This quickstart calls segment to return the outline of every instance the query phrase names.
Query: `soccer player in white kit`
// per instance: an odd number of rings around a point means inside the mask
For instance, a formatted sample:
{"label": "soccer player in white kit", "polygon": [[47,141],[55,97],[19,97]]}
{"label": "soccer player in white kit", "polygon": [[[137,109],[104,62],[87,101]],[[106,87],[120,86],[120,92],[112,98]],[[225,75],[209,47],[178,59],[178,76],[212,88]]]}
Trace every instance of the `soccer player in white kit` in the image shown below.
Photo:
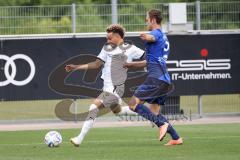
{"label": "soccer player in white kit", "polygon": [[93,125],[98,113],[100,109],[104,107],[109,107],[116,115],[131,114],[136,115],[136,113],[130,110],[128,106],[124,107],[120,107],[121,102],[122,102],[121,98],[124,93],[124,84],[127,78],[127,69],[128,68],[124,67],[125,63],[132,62],[133,59],[140,59],[144,55],[144,51],[134,45],[128,44],[124,42],[124,36],[125,32],[123,26],[116,24],[111,25],[106,28],[107,35],[107,43],[103,47],[96,60],[92,62],[85,64],[81,64],[77,65],[71,64],[66,65],[65,69],[68,72],[75,70],[79,70],[96,69],[103,65],[102,74],[101,78],[103,79],[103,91],[94,101],[90,106],[88,115],[82,127],[81,133],[77,136],[70,139],[71,143],[75,146],[79,146],[82,142],[85,136]]}

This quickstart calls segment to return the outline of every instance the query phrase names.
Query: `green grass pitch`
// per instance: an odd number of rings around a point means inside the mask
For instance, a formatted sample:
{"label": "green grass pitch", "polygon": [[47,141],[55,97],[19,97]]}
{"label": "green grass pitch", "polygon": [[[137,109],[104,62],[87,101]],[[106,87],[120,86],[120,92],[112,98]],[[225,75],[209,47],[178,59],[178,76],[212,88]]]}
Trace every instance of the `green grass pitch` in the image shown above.
{"label": "green grass pitch", "polygon": [[184,145],[167,147],[163,145],[169,139],[168,135],[163,142],[156,141],[158,136],[156,128],[146,127],[107,128],[95,128],[90,131],[82,145],[78,148],[72,146],[69,142],[69,138],[77,134],[80,131],[76,129],[56,130],[62,134],[63,142],[59,148],[48,148],[43,142],[44,136],[48,130],[34,131],[1,132],[0,133],[0,160],[71,160],[82,159],[86,160],[90,159],[107,160],[127,160],[131,159],[140,160],[191,160],[240,160],[240,124],[219,124],[215,125],[182,125],[176,126],[176,128],[184,139]]}

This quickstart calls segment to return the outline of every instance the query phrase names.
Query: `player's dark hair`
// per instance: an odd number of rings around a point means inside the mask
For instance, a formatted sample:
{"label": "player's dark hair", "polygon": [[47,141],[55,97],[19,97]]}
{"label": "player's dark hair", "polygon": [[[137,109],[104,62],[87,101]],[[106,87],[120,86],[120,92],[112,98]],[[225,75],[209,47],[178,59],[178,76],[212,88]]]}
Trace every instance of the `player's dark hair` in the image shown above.
{"label": "player's dark hair", "polygon": [[161,24],[163,18],[162,15],[161,11],[156,9],[150,9],[152,10],[148,11],[149,18],[151,19],[155,19],[157,24]]}
{"label": "player's dark hair", "polygon": [[119,34],[121,38],[124,38],[125,30],[121,25],[117,24],[113,24],[109,26],[108,26],[106,30],[107,33],[111,33],[110,32]]}

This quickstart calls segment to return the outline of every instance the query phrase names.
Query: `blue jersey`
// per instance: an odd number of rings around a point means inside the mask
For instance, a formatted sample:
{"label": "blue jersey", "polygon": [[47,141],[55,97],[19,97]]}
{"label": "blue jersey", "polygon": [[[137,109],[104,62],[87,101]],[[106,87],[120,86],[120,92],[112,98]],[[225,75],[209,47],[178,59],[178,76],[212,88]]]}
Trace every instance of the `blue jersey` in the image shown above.
{"label": "blue jersey", "polygon": [[170,77],[167,71],[166,60],[167,60],[170,49],[169,46],[170,48],[169,42],[165,34],[159,29],[154,29],[149,33],[155,37],[155,42],[147,42],[145,43],[146,53],[147,68],[148,72],[148,77],[153,77],[164,81],[168,83],[171,83]]}

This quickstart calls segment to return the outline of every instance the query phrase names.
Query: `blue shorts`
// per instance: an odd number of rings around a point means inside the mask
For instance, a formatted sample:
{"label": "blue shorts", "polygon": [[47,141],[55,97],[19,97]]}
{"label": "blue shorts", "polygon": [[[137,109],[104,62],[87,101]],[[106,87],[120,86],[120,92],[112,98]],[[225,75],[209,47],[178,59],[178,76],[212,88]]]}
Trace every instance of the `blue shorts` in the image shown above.
{"label": "blue shorts", "polygon": [[134,94],[134,96],[138,98],[142,101],[145,101],[151,104],[155,104],[164,105],[166,98],[169,93],[174,90],[174,85],[172,84],[167,83],[164,81],[160,80],[156,78],[151,77],[147,77],[143,84],[140,85],[137,89]]}

